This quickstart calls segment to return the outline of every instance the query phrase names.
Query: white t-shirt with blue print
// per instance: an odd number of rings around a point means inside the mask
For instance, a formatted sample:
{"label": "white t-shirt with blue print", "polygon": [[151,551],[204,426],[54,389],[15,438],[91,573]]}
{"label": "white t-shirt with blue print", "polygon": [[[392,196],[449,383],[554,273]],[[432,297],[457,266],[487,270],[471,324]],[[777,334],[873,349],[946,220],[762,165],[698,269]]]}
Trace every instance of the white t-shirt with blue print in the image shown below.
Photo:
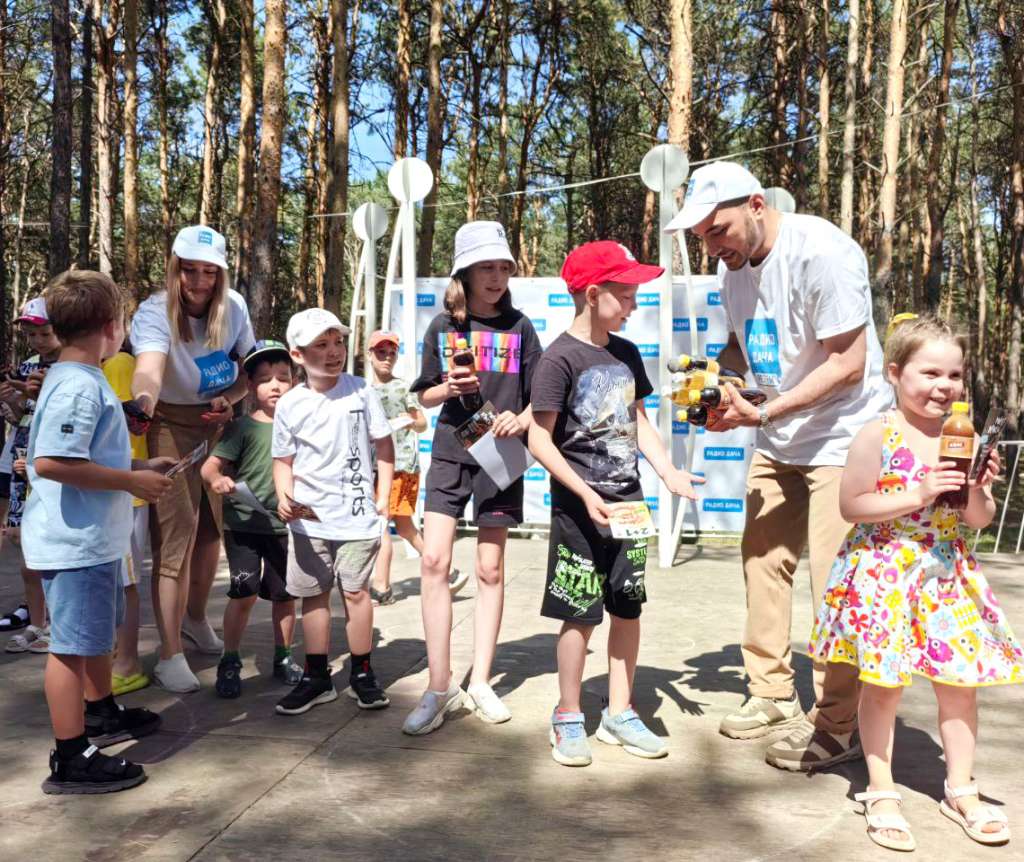
{"label": "white t-shirt with blue print", "polygon": [[227,338],[220,349],[212,349],[206,345],[207,318],[188,318],[193,338],[188,343],[172,337],[166,304],[166,290],[155,294],[141,304],[134,315],[131,328],[131,344],[136,355],[146,352],[158,352],[167,355],[167,360],[160,395],[160,401],[178,405],[194,405],[205,404],[231,386],[237,378],[237,358],[245,356],[255,343],[250,317],[244,298],[236,291],[228,289]]}
{"label": "white t-shirt with blue print", "polygon": [[130,440],[121,402],[98,367],[72,362],[59,362],[50,368],[38,397],[29,437],[27,468],[31,488],[22,524],[22,545],[26,567],[45,572],[88,567],[118,560],[129,552],[133,524],[132,499],[128,492],[84,489],[37,476],[33,461],[40,457],[80,459],[118,470],[131,470]]}
{"label": "white t-shirt with blue print", "polygon": [[862,426],[892,406],[892,389],[882,376],[883,356],[873,321],[867,260],[859,245],[836,226],[817,216],[783,213],[779,232],[770,254],[759,264],[731,271],[721,262],[718,269],[723,304],[732,330],[740,344],[756,385],[772,398],[795,387],[829,358],[821,341],[865,326],[867,334],[867,352],[863,379],[855,385],[844,387],[808,408],[772,422],[773,428],[758,430],[757,450],[775,460],[791,465],[844,465],[851,440]]}

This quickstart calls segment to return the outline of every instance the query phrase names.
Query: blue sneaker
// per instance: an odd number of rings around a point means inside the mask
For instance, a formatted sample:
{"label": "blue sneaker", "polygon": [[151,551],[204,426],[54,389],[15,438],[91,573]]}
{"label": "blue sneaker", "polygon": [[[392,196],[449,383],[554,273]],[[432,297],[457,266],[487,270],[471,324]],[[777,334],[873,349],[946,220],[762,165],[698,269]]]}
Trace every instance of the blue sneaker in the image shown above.
{"label": "blue sneaker", "polygon": [[623,746],[626,752],[639,757],[653,759],[667,756],[668,750],[665,742],[648,729],[635,711],[630,707],[615,717],[611,717],[606,707],[602,712],[601,721],[596,734],[597,739],[607,744]]}
{"label": "blue sneaker", "polygon": [[585,766],[591,764],[592,758],[584,724],[584,714],[580,712],[570,712],[556,708],[552,716],[549,740],[552,747],[552,756],[555,761],[565,766]]}

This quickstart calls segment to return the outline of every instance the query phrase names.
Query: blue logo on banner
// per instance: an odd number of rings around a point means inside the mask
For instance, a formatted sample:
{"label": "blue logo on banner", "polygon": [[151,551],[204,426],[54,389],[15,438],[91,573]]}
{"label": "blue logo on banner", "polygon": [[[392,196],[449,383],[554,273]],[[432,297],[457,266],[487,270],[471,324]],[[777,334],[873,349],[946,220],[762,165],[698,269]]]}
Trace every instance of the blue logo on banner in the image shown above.
{"label": "blue logo on banner", "polygon": [[197,239],[198,244],[213,245],[213,233],[208,230],[200,230]]}
{"label": "blue logo on banner", "polygon": [[707,295],[707,304],[710,306],[721,306],[722,302],[720,292],[716,291],[709,291]]}
{"label": "blue logo on banner", "polygon": [[543,481],[546,477],[546,470],[541,467],[530,467],[524,475],[525,481]]}
{"label": "blue logo on banner", "polygon": [[541,318],[532,318],[531,321],[533,325],[535,331],[540,332],[546,331],[547,327],[547,319]]}
{"label": "blue logo on banner", "polygon": [[779,348],[779,339],[777,325],[774,319],[757,318],[747,320],[745,324],[745,340],[751,369],[759,385],[777,387],[781,382],[781,370]]}
{"label": "blue logo on banner", "polygon": [[548,301],[549,306],[573,306],[574,302],[571,295],[559,293],[557,294],[549,294]]}
{"label": "blue logo on banner", "polygon": [[649,496],[645,497],[645,501],[652,512],[654,512],[658,510],[659,501],[657,496]]}
{"label": "blue logo on banner", "polygon": [[638,344],[637,347],[640,353],[643,358],[658,358],[660,351],[659,345],[655,343],[656,344]]}
{"label": "blue logo on banner", "polygon": [[205,356],[195,358],[194,361],[200,371],[200,381],[197,393],[202,396],[223,390],[229,386],[235,381],[237,374],[237,366],[224,351],[216,351]]}
{"label": "blue logo on banner", "polygon": [[432,446],[432,440],[420,439],[419,442],[419,452],[423,453],[430,454]]}
{"label": "blue logo on banner", "polygon": [[[432,293],[416,293],[416,303],[417,307],[434,307],[436,304],[436,296]],[[404,294],[399,293],[399,304],[404,306]]]}
{"label": "blue logo on banner", "polygon": [[726,347],[726,343],[716,343],[708,342],[705,346],[705,355],[712,357],[716,356]]}
{"label": "blue logo on banner", "polygon": [[689,423],[676,420],[673,420],[672,425],[672,433],[676,435],[689,435]]}
{"label": "blue logo on banner", "polygon": [[660,396],[657,394],[652,394],[644,399],[644,404],[645,408],[651,409],[655,409],[659,406],[660,400]]}
{"label": "blue logo on banner", "polygon": [[713,460],[718,461],[740,461],[744,460],[744,449],[741,447],[713,447],[707,446],[704,450],[704,456],[705,460],[709,461]]}
{"label": "blue logo on banner", "polygon": [[547,508],[551,506],[551,493],[545,493],[543,499],[544,504]]}
{"label": "blue logo on banner", "polygon": [[660,294],[647,292],[649,293],[638,293],[636,297],[636,303],[638,307],[660,306]]}
{"label": "blue logo on banner", "polygon": [[702,505],[703,511],[710,512],[743,512],[743,500],[731,498],[710,498],[704,500]]}
{"label": "blue logo on banner", "polygon": [[[673,319],[673,332],[690,332],[690,322],[689,317],[678,317]],[[697,317],[697,332],[706,332],[708,329],[708,319],[705,317]]]}
{"label": "blue logo on banner", "polygon": [[430,424],[431,428],[436,428],[438,420],[438,415],[434,415],[430,417]]}

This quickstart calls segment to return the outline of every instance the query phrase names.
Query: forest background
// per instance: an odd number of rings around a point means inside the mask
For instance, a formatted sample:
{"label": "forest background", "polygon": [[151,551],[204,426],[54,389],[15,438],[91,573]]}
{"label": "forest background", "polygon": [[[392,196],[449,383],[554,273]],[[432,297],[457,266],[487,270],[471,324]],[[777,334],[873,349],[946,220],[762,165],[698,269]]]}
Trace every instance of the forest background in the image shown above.
{"label": "forest background", "polygon": [[[69,265],[108,271],[140,299],[161,288],[168,245],[179,227],[202,221],[227,234],[236,284],[249,301],[258,335],[279,334],[293,309],[317,303],[347,315],[358,254],[346,215],[367,200],[393,208],[385,174],[395,158],[417,154],[440,179],[419,214],[419,275],[446,274],[455,230],[468,218],[495,218],[505,225],[523,275],[556,275],[565,251],[588,239],[614,236],[650,259],[657,254],[656,201],[636,177],[641,158],[656,142],[676,142],[694,162],[735,154],[767,185],[790,189],[799,211],[824,215],[855,237],[868,253],[878,325],[895,312],[933,310],[971,331],[971,394],[982,410],[995,401],[1009,407],[1015,427],[1024,411],[1020,353],[1024,315],[1024,0],[773,0],[535,0],[201,0],[0,0],[0,362],[15,358],[12,310]],[[695,272],[714,271],[695,242],[690,251]]]}

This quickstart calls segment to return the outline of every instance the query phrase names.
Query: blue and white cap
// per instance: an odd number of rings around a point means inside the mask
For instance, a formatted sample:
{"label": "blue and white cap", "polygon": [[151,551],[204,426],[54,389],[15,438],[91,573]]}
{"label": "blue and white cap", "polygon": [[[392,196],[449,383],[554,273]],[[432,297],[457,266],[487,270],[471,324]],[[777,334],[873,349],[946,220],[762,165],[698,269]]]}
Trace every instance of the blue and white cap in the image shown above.
{"label": "blue and white cap", "polygon": [[226,258],[226,241],[223,235],[208,226],[202,225],[188,226],[179,231],[172,246],[172,252],[180,259],[210,263],[215,265],[224,270],[228,269]]}

